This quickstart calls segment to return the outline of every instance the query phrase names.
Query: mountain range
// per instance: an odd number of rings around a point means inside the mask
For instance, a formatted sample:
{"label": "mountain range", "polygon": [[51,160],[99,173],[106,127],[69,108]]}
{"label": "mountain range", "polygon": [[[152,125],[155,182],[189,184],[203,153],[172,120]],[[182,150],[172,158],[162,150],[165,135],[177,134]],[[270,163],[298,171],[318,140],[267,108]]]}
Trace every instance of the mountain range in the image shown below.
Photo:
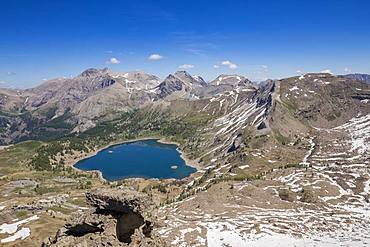
{"label": "mountain range", "polygon": [[[60,198],[67,185],[69,193],[81,194],[85,187],[68,185],[76,176],[84,186],[87,179],[96,186],[107,190],[86,193],[87,202],[99,210],[82,213],[66,224],[64,220],[55,225],[66,225],[52,238],[48,238],[43,246],[75,246],[82,243],[93,247],[108,242],[118,245],[122,242],[115,235],[119,224],[114,217],[120,218],[123,208],[140,209],[134,213],[147,228],[137,228],[130,239],[137,239],[128,246],[152,241],[151,246],[203,246],[217,240],[216,246],[253,243],[254,237],[266,244],[272,237],[275,242],[290,241],[312,245],[325,242],[335,245],[339,241],[349,245],[356,240],[366,242],[370,233],[368,227],[370,220],[366,213],[369,208],[370,178],[368,173],[370,144],[370,86],[365,75],[333,75],[329,73],[310,73],[277,80],[268,80],[258,85],[240,75],[221,75],[209,82],[185,71],[178,71],[162,80],[155,76],[138,71],[119,73],[104,69],[89,69],[74,78],[53,79],[34,88],[23,90],[0,89],[0,141],[2,145],[15,144],[10,150],[11,159],[1,158],[9,152],[1,152],[0,161],[9,165],[0,171],[4,178],[14,177],[14,181],[3,184],[7,188],[14,183],[30,184],[38,173],[40,186],[60,189],[52,195]],[[96,178],[67,169],[79,160],[113,143],[136,139],[159,137],[177,143],[188,159],[197,164],[198,171],[181,180],[133,179],[107,184]],[[5,204],[8,209],[30,207],[26,205],[10,206],[10,200]],[[25,159],[15,163],[16,156],[26,155]],[[23,194],[12,195],[23,202]],[[40,243],[41,233],[33,233]],[[56,202],[65,207],[72,203]],[[13,150],[23,150],[13,156]],[[18,176],[28,178],[20,182]]]}
{"label": "mountain range", "polygon": [[[140,108],[149,104],[160,104],[164,101],[175,99],[184,99],[193,100],[211,96],[227,89],[230,90],[242,84],[249,85],[252,83],[243,77],[234,75],[221,75],[214,81],[208,84],[200,76],[193,76],[185,71],[179,71],[169,75],[161,82],[159,78],[141,71],[118,73],[105,69],[88,69],[74,78],[59,78],[48,81],[34,88],[23,90],[0,89],[0,102],[1,118],[0,124],[3,129],[2,142],[7,143],[13,140],[21,140],[32,134],[32,128],[46,128],[45,125],[62,121],[75,127],[73,131],[83,131],[92,127],[99,121],[111,119],[118,113]],[[52,132],[52,125],[47,129]]]}
{"label": "mountain range", "polygon": [[367,83],[370,83],[370,75],[366,74],[354,73],[356,74],[350,74],[344,75],[344,77],[355,80],[360,81]]}
{"label": "mountain range", "polygon": [[[258,123],[268,127],[272,123],[265,119],[272,118],[276,124],[280,118],[289,119],[298,123],[314,123],[320,126],[328,126],[342,122],[355,116],[358,111],[367,108],[368,104],[364,104],[370,97],[366,82],[368,75],[352,75],[338,76],[322,73],[314,73],[278,80],[270,80],[263,84],[257,86],[243,76],[235,75],[221,75],[207,83],[202,77],[192,75],[185,71],[179,71],[169,75],[162,81],[156,76],[140,71],[122,73],[114,72],[106,68],[102,69],[91,69],[86,70],[74,78],[59,78],[48,81],[34,88],[23,90],[0,89],[0,143],[7,144],[29,139],[50,138],[61,136],[71,133],[79,133],[95,127],[100,123],[113,120],[125,112],[129,112],[140,109],[159,109],[163,112],[169,112],[175,116],[187,114],[186,106],[212,117],[216,125],[225,125],[225,130],[239,124],[239,128],[254,116],[253,124]],[[239,113],[246,119],[237,119]],[[284,131],[284,127],[280,126],[279,131]]]}

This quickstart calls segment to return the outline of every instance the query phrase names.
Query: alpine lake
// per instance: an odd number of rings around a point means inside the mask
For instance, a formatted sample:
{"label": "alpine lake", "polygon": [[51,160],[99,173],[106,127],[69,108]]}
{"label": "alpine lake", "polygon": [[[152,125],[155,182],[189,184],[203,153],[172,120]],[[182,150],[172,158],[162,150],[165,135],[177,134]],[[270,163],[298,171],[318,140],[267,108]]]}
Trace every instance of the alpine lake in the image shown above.
{"label": "alpine lake", "polygon": [[103,178],[109,181],[114,181],[129,178],[156,178],[160,179],[171,178],[180,179],[188,176],[196,171],[196,168],[187,165],[177,148],[177,145],[173,144],[165,144],[160,142],[156,139],[148,139],[114,145],[100,151],[95,155],[79,161],[74,166],[79,169],[86,171],[99,170],[102,174]]}

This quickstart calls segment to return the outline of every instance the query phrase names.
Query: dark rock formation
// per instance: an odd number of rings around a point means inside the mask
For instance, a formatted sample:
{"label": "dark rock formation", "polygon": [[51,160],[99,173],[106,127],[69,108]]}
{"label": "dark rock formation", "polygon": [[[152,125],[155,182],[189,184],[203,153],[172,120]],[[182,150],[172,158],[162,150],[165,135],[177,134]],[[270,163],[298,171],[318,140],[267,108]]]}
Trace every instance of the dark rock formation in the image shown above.
{"label": "dark rock formation", "polygon": [[236,138],[234,140],[231,146],[228,150],[227,152],[229,153],[235,151],[241,146],[242,142],[242,134],[238,134]]}
{"label": "dark rock formation", "polygon": [[257,127],[257,130],[261,130],[266,128],[267,127],[265,122],[261,122]]}

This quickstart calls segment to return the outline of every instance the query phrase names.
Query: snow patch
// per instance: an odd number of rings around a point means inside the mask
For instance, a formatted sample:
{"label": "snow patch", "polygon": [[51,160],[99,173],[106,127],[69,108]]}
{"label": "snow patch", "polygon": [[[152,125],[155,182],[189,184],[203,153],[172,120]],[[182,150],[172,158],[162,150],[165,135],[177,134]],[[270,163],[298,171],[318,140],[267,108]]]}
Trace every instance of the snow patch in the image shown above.
{"label": "snow patch", "polygon": [[296,86],[293,86],[293,87],[288,90],[291,91],[299,90],[300,89]]}
{"label": "snow patch", "polygon": [[1,240],[1,243],[5,243],[12,242],[18,239],[19,239],[23,240],[29,236],[30,236],[30,229],[28,228],[23,228],[17,232],[13,235],[8,237]]}
{"label": "snow patch", "polygon": [[20,225],[39,219],[40,218],[36,215],[33,216],[28,218],[11,224],[3,223],[5,224],[0,225],[0,233],[3,234],[8,233],[6,234],[11,234],[15,233]]}
{"label": "snow patch", "polygon": [[351,137],[351,141],[352,147],[350,151],[352,151],[357,150],[360,154],[364,154],[366,152],[370,150],[370,114],[361,117],[353,118],[347,123],[342,125],[335,128],[334,127],[335,130],[342,129],[346,130],[350,133]]}

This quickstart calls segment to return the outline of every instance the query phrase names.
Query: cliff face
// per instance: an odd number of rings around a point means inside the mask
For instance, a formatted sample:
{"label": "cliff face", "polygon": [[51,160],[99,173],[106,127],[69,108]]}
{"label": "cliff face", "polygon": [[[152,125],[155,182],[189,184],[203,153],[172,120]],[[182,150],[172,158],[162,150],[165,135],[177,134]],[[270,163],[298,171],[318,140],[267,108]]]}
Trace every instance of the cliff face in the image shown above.
{"label": "cliff face", "polygon": [[56,236],[45,241],[42,245],[43,247],[52,246],[126,246],[134,247],[137,246],[166,246],[162,242],[159,237],[152,234],[152,230],[155,222],[155,206],[151,199],[148,195],[126,188],[120,189],[102,189],[86,193],[87,202],[92,206],[92,209],[83,213],[77,213],[72,216],[62,229],[58,230]]}

